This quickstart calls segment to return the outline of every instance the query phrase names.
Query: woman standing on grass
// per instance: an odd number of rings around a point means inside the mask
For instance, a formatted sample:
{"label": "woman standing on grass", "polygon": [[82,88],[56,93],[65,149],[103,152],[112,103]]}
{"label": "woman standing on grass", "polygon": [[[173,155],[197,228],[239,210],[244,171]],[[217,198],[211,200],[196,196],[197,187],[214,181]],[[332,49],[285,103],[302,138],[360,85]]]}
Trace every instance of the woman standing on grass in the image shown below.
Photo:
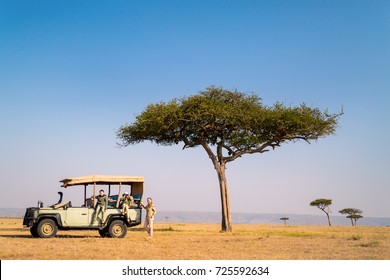
{"label": "woman standing on grass", "polygon": [[153,237],[153,221],[156,214],[156,209],[152,201],[152,198],[148,197],[147,199],[147,203],[149,203],[145,206],[141,201],[140,206],[143,207],[145,210],[146,208],[146,218],[144,223],[144,227],[147,232],[148,232],[149,236],[149,237]]}

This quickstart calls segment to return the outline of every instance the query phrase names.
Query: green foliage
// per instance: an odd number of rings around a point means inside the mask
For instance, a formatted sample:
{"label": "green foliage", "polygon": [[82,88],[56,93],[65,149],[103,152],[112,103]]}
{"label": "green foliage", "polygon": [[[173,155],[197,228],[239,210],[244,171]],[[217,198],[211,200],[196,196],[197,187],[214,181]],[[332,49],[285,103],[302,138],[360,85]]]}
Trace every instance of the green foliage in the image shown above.
{"label": "green foliage", "polygon": [[161,145],[173,145],[181,142],[185,143],[183,149],[200,145],[218,146],[220,160],[230,161],[246,153],[261,153],[267,151],[267,148],[274,148],[285,142],[301,140],[309,142],[334,133],[340,113],[332,115],[315,108],[311,108],[304,104],[297,107],[287,107],[281,103],[277,103],[271,107],[263,105],[260,98],[256,96],[215,87],[210,87],[195,95],[166,102],[151,104],[137,117],[134,123],[121,126],[117,133],[117,137],[121,140],[120,145],[125,146],[145,141],[151,141]]}
{"label": "green foliage", "polygon": [[326,209],[327,208],[332,204],[332,200],[330,199],[324,199],[320,198],[322,199],[317,199],[311,202],[310,205],[311,206],[315,206],[322,210]]}
{"label": "green foliage", "polygon": [[339,211],[339,213],[343,214],[354,215],[361,214],[362,212],[362,210],[354,208],[345,208]]}
{"label": "green foliage", "polygon": [[283,220],[285,225],[287,224],[287,220],[289,220],[289,218],[287,217],[281,217],[280,220]]}
{"label": "green foliage", "polygon": [[356,220],[362,218],[363,218],[363,216],[358,214],[353,214],[355,215],[349,215],[345,217],[347,218]]}
{"label": "green foliage", "polygon": [[339,211],[339,213],[343,214],[347,214],[346,218],[352,219],[351,220],[352,226],[356,226],[357,221],[358,219],[363,218],[363,216],[359,214],[362,214],[362,210],[354,208],[345,208]]}
{"label": "green foliage", "polygon": [[330,210],[329,205],[333,204],[331,199],[326,199],[320,198],[315,200],[310,203],[310,206],[315,206],[321,210],[326,214],[328,221],[329,226],[331,226],[330,218],[329,216]]}

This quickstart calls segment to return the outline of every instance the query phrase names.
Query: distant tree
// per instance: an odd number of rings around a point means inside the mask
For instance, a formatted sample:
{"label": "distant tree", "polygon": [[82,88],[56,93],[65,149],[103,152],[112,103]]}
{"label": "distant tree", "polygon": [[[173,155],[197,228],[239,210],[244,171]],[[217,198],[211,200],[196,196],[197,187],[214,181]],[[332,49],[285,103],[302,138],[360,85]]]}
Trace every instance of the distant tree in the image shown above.
{"label": "distant tree", "polygon": [[359,214],[354,214],[356,215],[350,215],[346,216],[346,218],[350,218],[353,222],[352,225],[356,226],[357,220],[361,218],[363,218],[363,216]]}
{"label": "distant tree", "polygon": [[232,232],[232,224],[228,186],[225,172],[227,164],[247,154],[263,153],[287,143],[302,140],[308,143],[333,134],[336,129],[339,116],[343,113],[335,114],[330,114],[317,108],[312,108],[304,104],[296,107],[288,107],[281,103],[276,103],[272,106],[263,105],[260,98],[253,94],[249,95],[236,90],[232,91],[217,87],[209,87],[195,95],[173,100],[167,103],[163,102],[148,105],[144,112],[138,115],[134,123],[121,126],[117,132],[117,136],[121,141],[120,146],[126,146],[146,141],[150,141],[159,145],[168,146],[183,143],[183,149],[199,147],[203,148],[209,157],[218,176],[222,213],[221,232]]}
{"label": "distant tree", "polygon": [[287,217],[283,217],[279,219],[282,220],[283,220],[285,225],[287,224],[287,220],[289,220],[289,218]]}
{"label": "distant tree", "polygon": [[315,206],[321,210],[326,214],[328,221],[329,226],[331,226],[330,218],[329,213],[331,212],[329,206],[330,205],[332,204],[332,200],[330,199],[324,199],[320,198],[322,199],[317,199],[311,202],[310,205],[311,206]]}
{"label": "distant tree", "polygon": [[354,208],[345,208],[339,211],[339,213],[343,214],[347,214],[346,218],[352,219],[351,220],[352,226],[356,226],[357,220],[361,218],[363,218],[363,216],[359,214],[362,214],[362,210]]}

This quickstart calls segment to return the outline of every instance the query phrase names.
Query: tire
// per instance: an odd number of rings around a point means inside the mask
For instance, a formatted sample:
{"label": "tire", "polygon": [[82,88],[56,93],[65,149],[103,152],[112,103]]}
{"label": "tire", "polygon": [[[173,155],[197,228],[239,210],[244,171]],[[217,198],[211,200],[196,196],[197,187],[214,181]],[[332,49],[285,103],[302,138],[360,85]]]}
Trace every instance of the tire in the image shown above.
{"label": "tire", "polygon": [[40,237],[38,234],[37,227],[35,224],[34,226],[30,227],[30,231],[31,235],[35,238]]}
{"label": "tire", "polygon": [[108,237],[109,236],[107,228],[103,229],[99,229],[98,232],[99,230],[99,235],[104,238],[104,237]]}
{"label": "tire", "polygon": [[120,220],[114,220],[109,226],[108,231],[108,235],[113,238],[124,238],[127,232],[127,226]]}
{"label": "tire", "polygon": [[44,220],[40,221],[36,229],[38,237],[45,238],[50,238],[55,236],[58,230],[56,223],[51,219],[42,219]]}

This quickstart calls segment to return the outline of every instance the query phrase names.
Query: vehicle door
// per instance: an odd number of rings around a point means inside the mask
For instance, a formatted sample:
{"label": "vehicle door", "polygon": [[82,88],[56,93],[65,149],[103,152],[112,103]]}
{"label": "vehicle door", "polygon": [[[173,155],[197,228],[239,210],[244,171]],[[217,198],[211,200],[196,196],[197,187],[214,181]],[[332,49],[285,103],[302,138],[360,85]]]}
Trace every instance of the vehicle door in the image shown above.
{"label": "vehicle door", "polygon": [[88,208],[84,207],[71,207],[67,209],[67,213],[65,222],[66,226],[75,227],[87,226],[89,225]]}

